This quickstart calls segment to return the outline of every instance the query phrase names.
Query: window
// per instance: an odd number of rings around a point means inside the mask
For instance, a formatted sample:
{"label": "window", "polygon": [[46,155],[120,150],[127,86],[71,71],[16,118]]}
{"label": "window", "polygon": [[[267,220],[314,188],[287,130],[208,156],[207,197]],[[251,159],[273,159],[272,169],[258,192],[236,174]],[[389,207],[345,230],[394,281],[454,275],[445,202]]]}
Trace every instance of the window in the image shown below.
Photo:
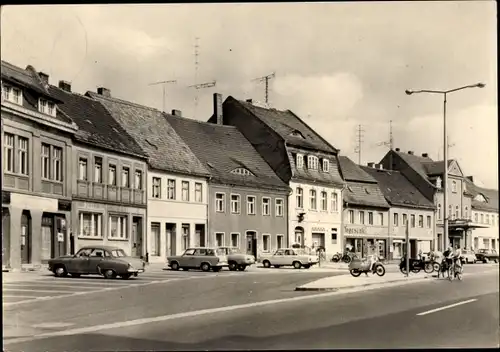
{"label": "window", "polygon": [[297,154],[296,157],[296,167],[299,168],[303,168],[304,164],[304,159],[302,154]]}
{"label": "window", "polygon": [[325,191],[321,192],[321,210],[323,211],[327,211],[327,192],[323,192]]}
{"label": "window", "polygon": [[484,214],[481,214],[480,216],[481,220],[480,223],[484,224]]}
{"label": "window", "polygon": [[63,180],[62,175],[62,148],[53,146],[53,171],[54,175],[53,176],[53,180],[61,182]]}
{"label": "window", "polygon": [[217,233],[215,234],[216,236],[216,246],[219,247],[223,246],[224,244],[224,233]]}
{"label": "window", "polygon": [[216,193],[216,200],[215,204],[216,212],[224,212],[225,210],[225,194],[223,193]]}
{"label": "window", "polygon": [[407,214],[403,214],[403,225],[406,225],[407,223]]}
{"label": "window", "polygon": [[195,202],[201,203],[203,202],[202,187],[202,183],[195,183]]}
{"label": "window", "polygon": [[102,158],[100,157],[95,157],[94,160],[94,182],[97,183],[102,183]]}
{"label": "window", "polygon": [[476,212],[474,215],[474,222],[477,223],[478,223],[478,215]]}
{"label": "window", "polygon": [[338,211],[338,194],[334,192],[330,195],[332,196],[331,203],[331,210],[335,212]]}
{"label": "window", "polygon": [[155,198],[161,198],[161,178],[157,177],[153,177],[152,180],[152,197]]}
{"label": "window", "polygon": [[269,252],[270,250],[270,235],[263,235],[263,251],[265,252]]}
{"label": "window", "polygon": [[56,111],[55,104],[44,99],[39,99],[38,110],[42,113],[53,116],[56,116]]}
{"label": "window", "polygon": [[4,154],[2,157],[4,164],[4,170],[7,172],[14,172],[14,135],[5,132],[4,137]]}
{"label": "window", "polygon": [[19,89],[14,87],[3,85],[2,88],[2,92],[4,99],[13,103],[20,105],[22,105],[22,91]]}
{"label": "window", "polygon": [[419,222],[418,224],[419,228],[423,228],[423,215],[419,215]]}
{"label": "window", "polygon": [[247,214],[251,215],[255,215],[255,206],[256,198],[253,196],[247,196]]}
{"label": "window", "polygon": [[309,169],[317,170],[318,168],[318,158],[315,156],[313,156],[309,155],[307,161],[308,165],[307,165]]}
{"label": "window", "polygon": [[455,218],[458,219],[459,217],[459,208],[457,205],[455,208]]}
{"label": "window", "polygon": [[172,179],[168,179],[167,186],[167,199],[171,200],[175,200],[176,198],[176,181]]}
{"label": "window", "polygon": [[283,242],[284,236],[282,235],[278,235],[277,238],[277,249],[283,248]]}
{"label": "window", "polygon": [[182,201],[189,201],[189,181],[182,181],[181,185],[182,189]]}
{"label": "window", "polygon": [[489,214],[486,214],[486,224],[489,224]]}
{"label": "window", "polygon": [[109,171],[108,182],[109,185],[116,186],[116,166],[111,164],[109,164],[108,171]]}
{"label": "window", "polygon": [[360,211],[359,214],[359,222],[360,224],[364,224],[365,222],[365,218],[364,214],[365,215],[364,211]]}
{"label": "window", "polygon": [[369,225],[373,225],[374,224],[373,213],[374,212],[368,212],[368,223]]}
{"label": "window", "polygon": [[296,196],[297,208],[303,209],[303,189],[299,187],[297,187],[296,190]]}
{"label": "window", "polygon": [[353,210],[349,210],[348,213],[348,223],[353,224],[354,222],[354,212]]}
{"label": "window", "polygon": [[276,198],[275,201],[275,216],[280,217],[284,216],[283,215],[283,199],[279,198]]}
{"label": "window", "polygon": [[262,200],[262,215],[267,216],[271,215],[270,214],[270,210],[271,200],[272,199],[263,197]]}
{"label": "window", "polygon": [[190,247],[190,228],[189,224],[182,224],[182,237],[181,250],[183,250],[183,251]]}
{"label": "window", "polygon": [[245,168],[240,168],[242,167],[238,168],[237,168],[231,171],[231,173],[236,174],[247,176],[254,176],[254,174],[252,172]]}
{"label": "window", "polygon": [[495,226],[495,217],[496,216],[492,215],[491,220],[492,225]]}
{"label": "window", "polygon": [[110,215],[109,218],[109,224],[110,222],[109,231],[109,237],[115,239],[128,239],[127,224],[127,216]]}
{"label": "window", "polygon": [[160,223],[152,223],[151,226],[151,235],[152,233],[151,240],[151,255],[154,256],[159,256],[161,255],[160,250],[161,245],[160,232]]}
{"label": "window", "polygon": [[426,219],[427,219],[427,228],[431,228],[432,225],[431,220],[431,216],[428,215]]}
{"label": "window", "polygon": [[448,218],[451,218],[452,214],[452,207],[453,206],[449,205],[448,210]]}
{"label": "window", "polygon": [[125,188],[129,188],[130,186],[130,169],[127,167],[123,167],[122,170],[122,174],[121,187]]}
{"label": "window", "polygon": [[79,161],[79,180],[86,181],[87,181],[87,159],[83,158],[80,158]]}
{"label": "window", "polygon": [[452,181],[452,185],[451,183],[452,188],[452,192],[455,193],[457,192],[457,183],[456,181]]}
{"label": "window", "polygon": [[310,190],[310,207],[312,210],[316,210],[317,208],[316,190]]}
{"label": "window", "polygon": [[329,172],[329,160],[327,159],[323,159],[322,162],[323,166],[322,164],[323,172]]}
{"label": "window", "polygon": [[41,158],[42,178],[45,179],[50,179],[50,145],[43,143],[42,142]]}
{"label": "window", "polygon": [[384,226],[384,214],[380,212],[378,214],[378,225],[383,226]]}
{"label": "window", "polygon": [[80,212],[79,217],[79,236],[88,237],[102,237],[102,214],[98,213],[94,213]]}
{"label": "window", "polygon": [[464,212],[464,217],[465,219],[469,219],[468,207],[466,205]]}
{"label": "window", "polygon": [[18,143],[19,165],[19,173],[24,175],[28,175],[28,139],[23,137],[18,137]]}
{"label": "window", "polygon": [[231,197],[231,213],[235,214],[239,214],[240,212],[240,195],[234,194],[232,194]]}
{"label": "window", "polygon": [[237,233],[232,233],[231,236],[231,246],[234,247],[240,247],[239,242],[239,234]]}
{"label": "window", "polygon": [[140,170],[136,170],[135,173],[135,180],[134,185],[135,189],[139,189],[138,190],[142,189],[142,171]]}
{"label": "window", "polygon": [[332,229],[331,238],[331,243],[333,244],[337,244],[337,233],[336,229]]}
{"label": "window", "polygon": [[438,204],[438,210],[437,208],[438,215],[438,219],[440,220],[442,219],[441,208],[441,204]]}
{"label": "window", "polygon": [[415,215],[413,214],[411,214],[411,227],[414,228],[415,226]]}
{"label": "window", "polygon": [[399,215],[398,213],[394,213],[393,216],[393,224],[395,227],[399,226]]}

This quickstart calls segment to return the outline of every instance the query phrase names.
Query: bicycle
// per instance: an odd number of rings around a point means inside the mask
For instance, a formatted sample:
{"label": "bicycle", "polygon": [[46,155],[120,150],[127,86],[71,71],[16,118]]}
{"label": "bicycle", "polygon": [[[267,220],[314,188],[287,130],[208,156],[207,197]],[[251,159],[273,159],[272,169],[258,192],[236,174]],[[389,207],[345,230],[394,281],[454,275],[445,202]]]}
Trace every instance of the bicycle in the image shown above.
{"label": "bicycle", "polygon": [[459,281],[461,281],[463,277],[463,266],[457,266],[455,261],[449,266],[448,271],[448,278],[451,282],[454,278],[458,278]]}

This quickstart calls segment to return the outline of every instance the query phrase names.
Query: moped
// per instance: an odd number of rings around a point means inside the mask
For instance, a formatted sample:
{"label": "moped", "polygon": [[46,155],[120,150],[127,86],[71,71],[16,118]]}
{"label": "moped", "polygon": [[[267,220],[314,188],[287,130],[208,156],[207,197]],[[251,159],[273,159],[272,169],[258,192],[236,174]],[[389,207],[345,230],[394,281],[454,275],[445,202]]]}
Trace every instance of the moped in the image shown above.
{"label": "moped", "polygon": [[[380,262],[379,258],[374,256],[371,261],[366,258],[361,260],[356,258],[352,260],[349,266],[349,270],[351,275],[355,277],[359,277],[363,273],[367,274],[369,273],[376,274],[379,276],[384,276],[386,271],[384,265]],[[375,263],[372,262],[375,261]]]}
{"label": "moped", "polygon": [[[431,274],[432,272],[440,270],[439,269],[439,264],[436,263],[432,261],[425,261],[421,259],[410,258],[409,262],[410,270],[414,273],[418,273],[423,269],[427,274]],[[399,267],[400,271],[404,274],[406,274],[406,256],[402,256],[400,264]]]}
{"label": "moped", "polygon": [[355,258],[357,258],[356,254],[354,253],[349,252],[341,253],[340,252],[333,255],[331,261],[335,263],[342,261],[347,264],[348,264]]}

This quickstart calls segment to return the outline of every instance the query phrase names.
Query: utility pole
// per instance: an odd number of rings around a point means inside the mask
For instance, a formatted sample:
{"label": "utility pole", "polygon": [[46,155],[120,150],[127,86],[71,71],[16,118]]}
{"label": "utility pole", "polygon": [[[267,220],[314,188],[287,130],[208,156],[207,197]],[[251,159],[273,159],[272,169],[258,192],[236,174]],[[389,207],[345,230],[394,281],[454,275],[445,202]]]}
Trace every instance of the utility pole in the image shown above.
{"label": "utility pole", "polygon": [[163,112],[167,111],[166,110],[166,85],[169,84],[175,84],[178,82],[175,80],[168,80],[164,81],[161,81],[148,84],[150,85],[148,86],[159,85],[161,84],[163,87]]}
{"label": "utility pole", "polygon": [[389,140],[378,143],[377,146],[388,146],[390,150],[389,157],[389,170],[392,170],[392,156],[393,158],[392,152],[394,147],[394,143],[392,125],[392,120],[390,120],[389,123],[390,127],[389,132]]}
{"label": "utility pole", "polygon": [[265,82],[265,102],[268,107],[269,103],[269,81],[273,78],[275,77],[275,72],[271,73],[271,74],[253,79],[252,82],[257,81],[261,82]]}
{"label": "utility pole", "polygon": [[362,129],[362,125],[358,125],[358,127],[356,131],[356,136],[357,144],[355,148],[355,153],[359,154],[358,155],[358,165],[361,165],[361,152],[363,140],[363,134],[364,130]]}

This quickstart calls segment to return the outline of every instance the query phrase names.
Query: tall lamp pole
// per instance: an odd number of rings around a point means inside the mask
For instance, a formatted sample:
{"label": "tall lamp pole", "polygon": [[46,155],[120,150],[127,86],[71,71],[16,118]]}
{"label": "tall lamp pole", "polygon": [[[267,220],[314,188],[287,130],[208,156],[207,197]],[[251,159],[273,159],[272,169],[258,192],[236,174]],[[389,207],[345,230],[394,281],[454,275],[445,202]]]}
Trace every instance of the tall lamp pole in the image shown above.
{"label": "tall lamp pole", "polygon": [[447,95],[454,92],[465,89],[470,88],[484,88],[486,84],[482,83],[476,83],[478,84],[469,85],[457,88],[444,91],[434,90],[415,90],[417,91],[409,90],[405,91],[407,95],[410,95],[418,93],[422,93],[439,94],[443,95],[443,123],[444,157],[444,172],[443,189],[444,197],[443,202],[444,227],[443,240],[446,245],[446,237],[448,237],[448,210],[447,212],[448,204],[448,154],[447,127],[447,118],[446,114],[447,100]]}

